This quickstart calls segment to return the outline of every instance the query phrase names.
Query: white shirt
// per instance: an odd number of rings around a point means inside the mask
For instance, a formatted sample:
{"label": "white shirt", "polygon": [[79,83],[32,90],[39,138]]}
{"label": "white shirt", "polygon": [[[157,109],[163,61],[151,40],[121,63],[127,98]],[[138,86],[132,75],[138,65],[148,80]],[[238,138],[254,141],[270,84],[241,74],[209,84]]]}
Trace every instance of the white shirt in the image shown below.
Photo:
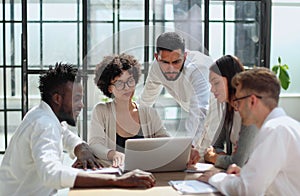
{"label": "white shirt", "polygon": [[254,143],[254,148],[255,148],[248,161],[241,170],[240,177],[233,175],[228,175],[224,173],[220,173],[213,176],[209,179],[209,183],[213,185],[225,195],[290,195],[292,196],[300,194],[300,171],[299,167],[300,155],[300,124],[295,120],[287,116],[282,108],[275,108],[268,116],[261,127]]}
{"label": "white shirt", "polygon": [[11,140],[3,158],[0,170],[0,195],[7,196],[18,195],[31,195],[42,196],[51,195],[55,193],[57,189],[69,187],[73,187],[78,170],[63,165],[63,146],[72,154],[76,145],[83,143],[81,139],[65,127],[62,126],[50,107],[43,100],[39,105],[30,110],[25,116],[21,124],[20,124]]}
{"label": "white shirt", "polygon": [[207,115],[204,124],[204,128],[203,133],[198,142],[195,146],[199,151],[201,156],[201,161],[204,161],[204,155],[206,151],[206,147],[207,148],[212,145],[215,141],[216,136],[219,135],[223,125],[225,117],[225,103],[219,103],[216,98],[213,97],[212,93],[209,102],[209,107]]}
{"label": "white shirt", "polygon": [[208,105],[210,93],[209,91],[210,87],[208,78],[209,74],[208,68],[214,62],[211,58],[197,51],[187,51],[187,58],[184,64],[183,69],[179,77],[175,81],[171,81],[167,80],[161,71],[159,65],[156,60],[152,64],[142,93],[139,101],[140,105],[152,106],[164,86],[168,92],[177,102],[185,111],[190,112],[186,121],[185,128],[187,132],[187,136],[191,136],[194,137],[194,145],[196,141],[197,142],[202,133],[207,110],[208,110]]}

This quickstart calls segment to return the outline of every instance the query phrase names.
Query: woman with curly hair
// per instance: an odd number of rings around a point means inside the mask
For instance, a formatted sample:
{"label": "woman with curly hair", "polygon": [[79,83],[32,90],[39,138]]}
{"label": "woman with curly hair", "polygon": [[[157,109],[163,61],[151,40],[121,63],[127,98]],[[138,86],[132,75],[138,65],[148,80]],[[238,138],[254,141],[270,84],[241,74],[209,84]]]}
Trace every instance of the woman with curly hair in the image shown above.
{"label": "woman with curly hair", "polygon": [[94,82],[106,97],[112,98],[112,102],[103,103],[99,103],[93,108],[89,133],[89,143],[98,158],[106,160],[112,161],[112,166],[117,167],[123,164],[124,158],[124,150],[126,139],[139,138],[165,137],[169,136],[156,110],[150,107],[140,107],[132,100],[135,90],[135,88],[141,74],[139,62],[132,55],[124,54],[116,55],[107,56],[96,66]]}

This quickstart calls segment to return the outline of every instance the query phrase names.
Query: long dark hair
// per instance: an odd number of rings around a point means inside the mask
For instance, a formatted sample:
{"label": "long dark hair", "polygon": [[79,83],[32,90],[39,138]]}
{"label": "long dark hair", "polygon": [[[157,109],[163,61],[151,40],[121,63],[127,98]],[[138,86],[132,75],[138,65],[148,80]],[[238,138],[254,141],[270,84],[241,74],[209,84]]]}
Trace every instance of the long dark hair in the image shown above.
{"label": "long dark hair", "polygon": [[233,87],[231,83],[232,78],[238,73],[244,71],[244,67],[243,65],[237,57],[234,57],[230,55],[226,55],[216,60],[210,68],[210,72],[211,71],[223,77],[227,77],[228,97],[228,102],[226,102],[226,114],[224,123],[226,127],[230,130],[232,125],[234,112],[233,108],[230,104],[232,100],[235,93],[235,89]]}

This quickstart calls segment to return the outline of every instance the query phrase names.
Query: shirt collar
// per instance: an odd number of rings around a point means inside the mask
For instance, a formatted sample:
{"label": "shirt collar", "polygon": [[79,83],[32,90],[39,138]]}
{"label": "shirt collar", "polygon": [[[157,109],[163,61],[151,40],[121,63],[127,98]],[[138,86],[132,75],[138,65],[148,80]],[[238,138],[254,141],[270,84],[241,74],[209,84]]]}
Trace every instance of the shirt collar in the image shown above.
{"label": "shirt collar", "polygon": [[52,118],[56,121],[57,121],[57,123],[61,124],[59,120],[55,114],[52,109],[46,102],[42,101],[41,100],[39,107],[44,111]]}
{"label": "shirt collar", "polygon": [[277,118],[281,116],[286,116],[286,115],[285,111],[281,108],[279,107],[277,107],[273,109],[269,114],[265,120],[263,124],[264,125],[267,121]]}

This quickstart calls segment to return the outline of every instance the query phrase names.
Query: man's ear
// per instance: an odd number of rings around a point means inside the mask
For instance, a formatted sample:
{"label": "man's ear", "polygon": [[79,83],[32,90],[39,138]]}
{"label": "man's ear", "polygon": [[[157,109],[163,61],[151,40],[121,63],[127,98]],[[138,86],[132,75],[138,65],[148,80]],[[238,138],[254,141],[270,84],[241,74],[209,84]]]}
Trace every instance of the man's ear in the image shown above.
{"label": "man's ear", "polygon": [[253,95],[250,97],[251,101],[251,105],[254,106],[252,105],[257,104],[257,97]]}
{"label": "man's ear", "polygon": [[111,93],[112,93],[112,86],[111,84],[108,88],[108,92]]}
{"label": "man's ear", "polygon": [[62,103],[62,96],[60,94],[56,93],[55,92],[52,96],[52,101],[55,105],[59,105],[59,107]]}
{"label": "man's ear", "polygon": [[184,60],[185,60],[187,56],[187,52],[184,52]]}
{"label": "man's ear", "polygon": [[154,56],[157,61],[158,61],[158,53],[154,53]]}

